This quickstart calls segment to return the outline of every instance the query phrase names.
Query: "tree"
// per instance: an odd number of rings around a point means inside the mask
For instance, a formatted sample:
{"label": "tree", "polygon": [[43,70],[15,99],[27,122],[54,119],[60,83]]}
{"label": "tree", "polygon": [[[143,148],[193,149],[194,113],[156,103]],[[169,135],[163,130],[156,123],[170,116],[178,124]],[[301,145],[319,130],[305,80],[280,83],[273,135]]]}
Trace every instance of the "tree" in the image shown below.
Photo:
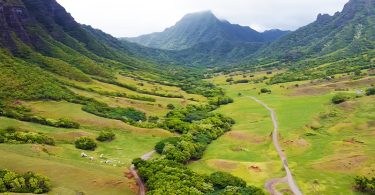
{"label": "tree", "polygon": [[174,110],[175,108],[176,107],[172,104],[168,104],[167,107],[169,110]]}
{"label": "tree", "polygon": [[366,91],[366,95],[368,96],[375,95],[375,87],[370,87],[372,88],[368,88]]}
{"label": "tree", "polygon": [[90,138],[86,137],[82,137],[78,138],[75,142],[75,147],[79,149],[86,150],[95,150],[95,149],[97,146],[96,142]]}
{"label": "tree", "polygon": [[212,173],[208,178],[209,181],[214,185],[215,189],[223,189],[227,187],[227,186],[246,187],[246,182],[243,180],[228,173],[222,172],[214,172],[216,173]]}

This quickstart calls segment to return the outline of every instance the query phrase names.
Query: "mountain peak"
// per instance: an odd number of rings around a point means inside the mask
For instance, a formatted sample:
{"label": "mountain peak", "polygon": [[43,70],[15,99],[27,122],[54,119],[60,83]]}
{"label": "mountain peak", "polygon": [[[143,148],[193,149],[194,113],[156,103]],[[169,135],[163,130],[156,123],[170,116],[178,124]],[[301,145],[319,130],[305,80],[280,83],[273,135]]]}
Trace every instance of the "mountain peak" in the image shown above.
{"label": "mountain peak", "polygon": [[185,15],[180,21],[196,21],[198,22],[202,20],[210,21],[214,21],[219,19],[214,15],[212,11],[208,10],[205,11],[203,11],[191,13]]}

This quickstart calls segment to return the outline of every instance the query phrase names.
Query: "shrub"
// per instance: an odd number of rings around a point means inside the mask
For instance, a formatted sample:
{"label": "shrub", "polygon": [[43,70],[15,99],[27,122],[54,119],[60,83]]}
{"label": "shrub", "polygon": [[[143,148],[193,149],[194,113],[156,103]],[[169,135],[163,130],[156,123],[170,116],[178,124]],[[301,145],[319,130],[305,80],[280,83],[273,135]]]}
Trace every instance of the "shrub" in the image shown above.
{"label": "shrub", "polygon": [[235,101],[231,98],[226,96],[219,96],[221,97],[210,98],[209,100],[209,104],[218,106],[222,105],[226,105],[234,102]]}
{"label": "shrub", "polygon": [[99,135],[96,139],[97,140],[103,142],[107,141],[111,141],[115,139],[115,134],[111,131],[101,131]]}
{"label": "shrub", "polygon": [[375,177],[370,178],[372,179],[362,176],[358,176],[354,178],[355,184],[355,188],[360,191],[365,193],[374,194],[375,194]]}
{"label": "shrub", "polygon": [[249,83],[250,81],[246,79],[242,79],[240,80],[234,81],[235,84],[238,84]]}
{"label": "shrub", "polygon": [[368,96],[375,95],[375,87],[370,87],[372,88],[368,88],[366,91],[366,95]]}
{"label": "shrub", "polygon": [[114,108],[107,105],[103,103],[95,102],[91,102],[82,107],[82,111],[83,110],[89,113],[102,117],[113,119],[121,120],[125,122],[129,122],[131,123],[139,121],[146,121],[146,114],[133,108],[124,108],[118,107]]}
{"label": "shrub", "polygon": [[82,137],[78,138],[75,142],[75,147],[79,149],[86,150],[95,150],[95,149],[97,146],[96,142],[90,138],[86,137]]}
{"label": "shrub", "polygon": [[336,94],[335,96],[333,96],[331,101],[333,102],[331,103],[338,104],[342,103],[350,99],[351,98],[349,94],[341,93]]}
{"label": "shrub", "polygon": [[262,93],[271,93],[271,90],[270,90],[266,88],[263,88],[259,91]]}
{"label": "shrub", "polygon": [[167,107],[169,110],[174,110],[175,108],[176,107],[172,104],[168,104]]}
{"label": "shrub", "polygon": [[54,139],[46,135],[41,133],[29,132],[18,131],[18,130],[12,127],[9,127],[4,130],[0,130],[0,143],[22,144],[32,144],[30,143],[36,144],[40,144],[55,145],[55,143]]}

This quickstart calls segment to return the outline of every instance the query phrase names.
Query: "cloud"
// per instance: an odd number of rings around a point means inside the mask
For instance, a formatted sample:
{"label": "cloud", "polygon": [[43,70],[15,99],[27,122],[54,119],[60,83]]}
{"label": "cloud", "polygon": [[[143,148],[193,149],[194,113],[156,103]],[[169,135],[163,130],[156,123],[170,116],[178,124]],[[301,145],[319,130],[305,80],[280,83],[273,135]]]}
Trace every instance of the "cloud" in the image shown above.
{"label": "cloud", "polygon": [[246,26],[250,26],[260,31],[277,28],[287,30],[294,30],[315,20],[318,13],[327,13],[332,14],[341,10],[343,6],[348,0],[248,0],[147,0],[78,0],[56,0],[61,4],[71,13],[78,22],[91,25],[115,36],[120,37],[130,37],[164,30],[165,28],[173,25],[187,13],[195,12],[205,10],[212,10],[219,18],[228,20],[232,23],[240,24]]}

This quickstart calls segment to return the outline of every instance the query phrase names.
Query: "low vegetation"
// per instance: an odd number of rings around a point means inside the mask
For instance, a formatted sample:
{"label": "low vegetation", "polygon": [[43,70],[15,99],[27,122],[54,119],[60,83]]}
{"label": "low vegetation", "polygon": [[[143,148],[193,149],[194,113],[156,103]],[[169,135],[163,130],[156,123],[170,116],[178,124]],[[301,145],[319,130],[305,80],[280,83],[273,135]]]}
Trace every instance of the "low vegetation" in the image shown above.
{"label": "low vegetation", "polygon": [[51,184],[50,179],[46,177],[32,172],[28,172],[24,174],[19,174],[9,170],[3,169],[1,170],[0,171],[0,192],[29,193],[40,194],[49,192],[51,188]]}
{"label": "low vegetation", "polygon": [[86,150],[95,150],[97,146],[97,143],[92,139],[88,137],[82,137],[78,138],[75,142],[75,147],[79,149]]}
{"label": "low vegetation", "polygon": [[107,142],[105,141],[109,142],[115,139],[115,133],[114,133],[111,131],[101,131],[99,135],[96,139],[98,141],[103,142]]}
{"label": "low vegetation", "polygon": [[362,176],[358,176],[354,179],[355,183],[355,188],[359,191],[368,194],[375,194],[375,177],[370,178]]}
{"label": "low vegetation", "polygon": [[251,186],[246,187],[246,183],[242,180],[229,174],[221,173],[215,173],[209,176],[200,175],[192,171],[185,166],[172,160],[161,159],[146,161],[139,159],[135,159],[133,162],[142,178],[145,182],[148,188],[148,194],[251,194],[262,195],[264,194],[261,189]]}
{"label": "low vegetation", "polygon": [[0,101],[0,116],[3,116],[23,121],[36,123],[40,124],[54,127],[78,129],[80,126],[80,124],[69,120],[67,119],[60,119],[56,120],[52,119],[48,119],[40,116],[35,116],[31,113],[31,109],[28,108],[20,104],[11,103],[5,104],[7,103],[1,103]]}
{"label": "low vegetation", "polygon": [[9,127],[3,130],[0,130],[0,143],[21,144],[38,144],[55,145],[55,143],[54,139],[42,133],[39,133],[31,132],[16,130],[18,129],[11,127]]}
{"label": "low vegetation", "polygon": [[260,93],[271,93],[272,91],[271,90],[266,88],[262,88],[260,91]]}
{"label": "low vegetation", "polygon": [[336,94],[335,96],[333,96],[331,101],[333,102],[331,103],[338,104],[342,103],[351,99],[353,97],[349,94],[345,93],[340,93]]}
{"label": "low vegetation", "polygon": [[90,102],[82,107],[82,110],[95,115],[107,118],[120,120],[126,122],[131,123],[135,123],[139,121],[146,121],[146,117],[145,113],[139,111],[133,108],[110,107],[107,105],[103,103],[95,102]]}
{"label": "low vegetation", "polygon": [[368,96],[375,95],[375,87],[370,87],[372,88],[368,88],[366,91],[366,95]]}

